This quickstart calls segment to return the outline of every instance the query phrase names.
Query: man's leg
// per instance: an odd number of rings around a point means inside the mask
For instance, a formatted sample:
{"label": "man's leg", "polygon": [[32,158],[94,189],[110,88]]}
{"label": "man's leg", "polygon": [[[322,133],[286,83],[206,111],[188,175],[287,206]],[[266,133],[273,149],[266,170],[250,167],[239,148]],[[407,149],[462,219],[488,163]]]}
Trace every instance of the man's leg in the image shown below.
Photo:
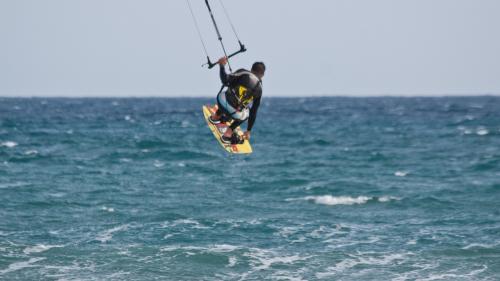
{"label": "man's leg", "polygon": [[218,107],[217,111],[213,114],[211,115],[211,119],[214,121],[221,121],[226,122],[223,120],[221,120],[224,114],[225,114],[222,103],[224,102],[227,104],[225,101],[225,92],[222,91],[218,93],[217,98],[216,97]]}
{"label": "man's leg", "polygon": [[221,118],[223,114],[223,111],[218,107],[217,111],[211,116],[212,120],[219,121]]}
{"label": "man's leg", "polygon": [[235,129],[239,126],[245,121],[243,120],[233,120],[231,126],[229,126],[224,134],[224,135],[226,138],[230,138],[232,135]]}

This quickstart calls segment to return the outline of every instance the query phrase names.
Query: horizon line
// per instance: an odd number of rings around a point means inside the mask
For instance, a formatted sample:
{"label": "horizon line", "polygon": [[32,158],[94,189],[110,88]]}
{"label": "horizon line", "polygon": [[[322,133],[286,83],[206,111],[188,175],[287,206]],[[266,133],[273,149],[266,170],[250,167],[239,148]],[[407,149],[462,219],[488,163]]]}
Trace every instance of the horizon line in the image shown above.
{"label": "horizon line", "polygon": [[[399,95],[390,94],[370,95],[311,95],[307,96],[293,95],[275,95],[263,96],[266,98],[433,98],[456,97],[468,97],[466,98],[475,97],[500,97],[500,93],[486,93],[484,94],[437,94],[439,95],[431,94],[421,94]],[[65,98],[69,99],[76,98],[74,99],[94,98],[98,99],[100,98],[104,99],[119,98],[138,98],[136,99],[145,98],[163,98],[167,99],[170,98],[174,99],[179,98],[194,99],[211,98],[215,98],[215,96],[197,95],[189,95],[185,96],[177,95],[173,96],[159,95],[75,95],[71,96],[65,95],[4,95],[0,94],[0,98]]]}

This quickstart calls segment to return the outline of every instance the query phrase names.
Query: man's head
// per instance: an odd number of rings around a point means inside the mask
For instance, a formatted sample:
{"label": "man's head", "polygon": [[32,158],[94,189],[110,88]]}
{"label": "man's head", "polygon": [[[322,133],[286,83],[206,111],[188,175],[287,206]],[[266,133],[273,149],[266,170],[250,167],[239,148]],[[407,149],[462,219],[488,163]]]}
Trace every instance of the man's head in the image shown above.
{"label": "man's head", "polygon": [[262,62],[256,62],[252,65],[251,72],[253,73],[260,78],[261,80],[263,76],[264,76],[266,68],[265,64]]}

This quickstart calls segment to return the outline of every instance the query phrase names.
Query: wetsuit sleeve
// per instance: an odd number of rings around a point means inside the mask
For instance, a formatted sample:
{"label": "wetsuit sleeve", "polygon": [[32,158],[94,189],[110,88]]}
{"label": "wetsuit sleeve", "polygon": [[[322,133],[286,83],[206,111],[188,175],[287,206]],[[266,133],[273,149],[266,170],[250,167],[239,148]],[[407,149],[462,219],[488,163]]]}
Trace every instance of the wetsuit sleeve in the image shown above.
{"label": "wetsuit sleeve", "polygon": [[253,101],[253,104],[250,110],[250,114],[247,129],[247,131],[251,131],[252,128],[256,119],[258,109],[260,105],[261,100],[261,96]]}
{"label": "wetsuit sleeve", "polygon": [[234,75],[226,73],[225,66],[221,65],[220,66],[220,78],[223,85],[228,86],[232,83],[235,79]]}

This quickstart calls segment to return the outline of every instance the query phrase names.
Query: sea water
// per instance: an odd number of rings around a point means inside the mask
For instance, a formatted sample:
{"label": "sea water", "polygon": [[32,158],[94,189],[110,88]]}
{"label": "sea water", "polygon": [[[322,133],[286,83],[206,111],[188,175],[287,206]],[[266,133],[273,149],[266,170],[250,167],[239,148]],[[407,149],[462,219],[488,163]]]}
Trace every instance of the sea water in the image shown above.
{"label": "sea water", "polygon": [[218,144],[203,119],[202,106],[214,99],[120,99],[0,98],[0,280],[398,280],[500,280],[500,97],[401,98],[264,98],[252,134],[253,154],[245,156],[229,155]]}

